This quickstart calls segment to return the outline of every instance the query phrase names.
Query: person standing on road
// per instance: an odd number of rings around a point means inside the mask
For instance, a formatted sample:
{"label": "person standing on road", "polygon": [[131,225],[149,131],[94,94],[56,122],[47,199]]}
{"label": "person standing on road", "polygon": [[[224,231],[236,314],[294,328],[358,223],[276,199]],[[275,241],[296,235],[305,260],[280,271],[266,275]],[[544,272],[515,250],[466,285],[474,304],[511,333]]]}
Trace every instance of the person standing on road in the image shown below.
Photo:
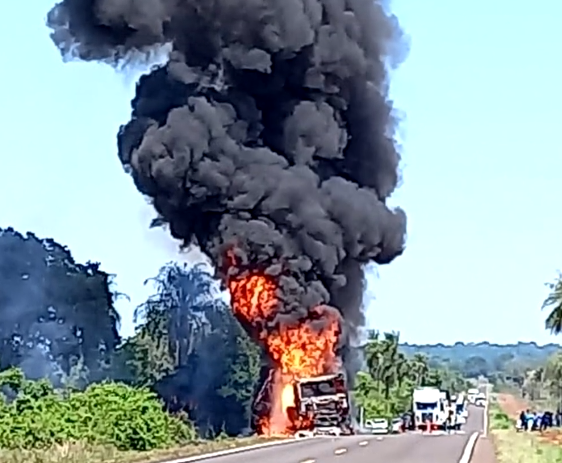
{"label": "person standing on road", "polygon": [[451,409],[449,409],[447,418],[446,423],[446,432],[450,434],[453,427],[453,410]]}

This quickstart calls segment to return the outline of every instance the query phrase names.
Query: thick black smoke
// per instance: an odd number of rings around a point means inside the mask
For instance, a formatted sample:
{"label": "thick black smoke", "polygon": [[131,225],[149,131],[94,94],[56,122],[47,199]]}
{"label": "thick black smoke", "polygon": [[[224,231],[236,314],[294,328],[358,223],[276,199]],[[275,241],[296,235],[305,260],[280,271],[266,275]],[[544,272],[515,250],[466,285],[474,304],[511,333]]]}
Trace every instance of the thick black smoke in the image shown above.
{"label": "thick black smoke", "polygon": [[118,132],[119,157],[132,176],[139,191],[152,198],[161,221],[169,224],[173,236],[198,245],[213,258],[222,277],[226,278],[225,250],[234,247],[240,264],[236,271],[259,267],[280,278],[280,321],[306,316],[310,307],[326,302],[339,308],[352,332],[365,321],[361,308],[364,280],[362,265],[371,261],[385,265],[403,252],[407,220],[402,210],[392,210],[385,204],[399,181],[399,155],[395,138],[396,122],[388,95],[388,70],[403,58],[406,46],[396,18],[390,15],[383,0],[67,0],[53,7],[48,18],[53,39],[63,55],[118,64],[125,62],[137,52],[150,53],[165,43],[173,46],[168,62],[140,79],[132,106],[132,119]]}

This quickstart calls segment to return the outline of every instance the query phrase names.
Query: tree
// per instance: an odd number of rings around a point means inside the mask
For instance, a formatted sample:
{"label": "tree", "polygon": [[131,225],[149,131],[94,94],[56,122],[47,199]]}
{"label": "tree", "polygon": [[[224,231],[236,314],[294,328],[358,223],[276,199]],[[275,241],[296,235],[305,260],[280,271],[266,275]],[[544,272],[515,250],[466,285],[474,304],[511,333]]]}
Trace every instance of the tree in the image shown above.
{"label": "tree", "polygon": [[392,418],[410,409],[413,390],[417,387],[429,386],[447,389],[453,393],[468,389],[467,383],[459,372],[447,368],[433,359],[434,367],[430,367],[428,358],[419,352],[408,358],[399,348],[399,333],[394,332],[382,334],[376,331],[369,331],[367,344],[363,348],[365,356],[366,370],[358,375],[353,393],[358,406],[364,409],[366,418],[385,417]]}
{"label": "tree", "polygon": [[204,435],[211,434],[224,430],[230,434],[236,434],[249,425],[250,407],[260,363],[260,351],[248,337],[236,320],[221,293],[217,283],[204,265],[187,266],[170,263],[162,268],[157,276],[149,281],[155,283],[156,291],[137,311],[136,316],[140,323],[135,336],[123,348],[121,362],[129,366],[129,376],[142,384],[153,386],[164,399],[172,411],[186,411]]}
{"label": "tree", "polygon": [[554,399],[558,410],[562,410],[562,353],[560,352],[551,356],[546,363],[543,372],[542,378],[547,387],[550,394]]}
{"label": "tree", "polygon": [[412,377],[413,375],[415,385],[419,387],[426,382],[429,371],[428,362],[427,356],[420,353],[416,353],[413,357],[410,363]]}
{"label": "tree", "polygon": [[112,277],[99,269],[99,264],[90,262],[83,264],[76,263],[69,250],[51,239],[40,239],[30,232],[25,236],[9,228],[0,231],[0,333],[0,370],[14,365],[21,367],[28,377],[38,378],[47,376],[57,383],[63,375],[68,375],[75,365],[82,364],[92,380],[100,379],[108,374],[110,357],[121,340],[118,331],[119,319],[114,303],[118,294],[112,291]]}
{"label": "tree", "polygon": [[490,370],[488,363],[483,357],[477,356],[470,356],[464,363],[462,369],[465,373],[467,377],[472,378],[477,378],[481,376],[487,376]]}
{"label": "tree", "polygon": [[562,332],[562,275],[560,272],[555,280],[545,285],[549,288],[549,293],[542,305],[542,310],[549,309],[550,311],[545,321],[545,328],[553,334],[557,335]]}

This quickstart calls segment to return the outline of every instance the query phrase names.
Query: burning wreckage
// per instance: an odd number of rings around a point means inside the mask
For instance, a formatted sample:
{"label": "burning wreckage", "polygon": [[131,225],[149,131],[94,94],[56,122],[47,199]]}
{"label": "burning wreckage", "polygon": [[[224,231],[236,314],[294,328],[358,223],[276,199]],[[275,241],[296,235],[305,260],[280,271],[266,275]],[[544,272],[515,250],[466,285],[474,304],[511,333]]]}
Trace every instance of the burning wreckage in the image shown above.
{"label": "burning wreckage", "polygon": [[284,326],[278,323],[273,330],[263,328],[273,323],[279,311],[275,278],[253,273],[245,277],[232,279],[229,284],[234,314],[253,337],[263,346],[270,361],[265,368],[267,375],[262,387],[254,402],[254,425],[258,433],[271,435],[294,434],[300,431],[330,432],[337,428],[337,433],[351,433],[351,407],[341,360],[336,353],[341,334],[341,317],[338,311],[328,306],[317,306],[309,309],[307,319]]}
{"label": "burning wreckage", "polygon": [[[296,434],[303,431],[321,434],[350,435],[354,433],[351,411],[351,404],[344,373],[338,373],[319,377],[298,379],[291,382],[291,386],[285,390],[285,397],[281,399],[281,405],[286,407],[277,422],[271,421],[269,417],[275,417],[275,403],[271,402],[275,382],[273,378],[268,378],[254,404],[254,427],[262,434],[274,433],[279,434]],[[264,392],[269,395],[269,399],[265,397]]]}
{"label": "burning wreckage", "polygon": [[398,184],[400,155],[395,137],[398,122],[388,92],[388,69],[404,59],[407,44],[395,17],[389,13],[386,0],[153,0],[149,1],[63,0],[52,8],[47,20],[52,39],[63,56],[103,62],[120,66],[168,48],[166,61],[138,79],[131,118],[118,133],[118,154],[124,168],[130,173],[139,192],[150,199],[158,215],[153,225],[168,225],[171,235],[185,246],[196,245],[213,260],[218,276],[230,291],[234,315],[264,350],[269,360],[255,407],[259,433],[284,434],[336,424],[344,431],[350,431],[350,408],[344,378],[353,379],[360,366],[350,347],[365,319],[362,309],[365,263],[388,264],[403,252],[407,220],[403,210],[390,208],[386,203]]}

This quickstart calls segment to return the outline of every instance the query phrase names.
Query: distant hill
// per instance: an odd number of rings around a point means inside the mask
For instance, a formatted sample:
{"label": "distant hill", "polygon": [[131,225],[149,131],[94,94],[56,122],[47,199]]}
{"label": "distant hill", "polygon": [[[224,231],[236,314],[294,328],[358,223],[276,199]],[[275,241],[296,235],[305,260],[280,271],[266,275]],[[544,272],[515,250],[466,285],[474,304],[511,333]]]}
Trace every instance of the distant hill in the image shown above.
{"label": "distant hill", "polygon": [[495,344],[487,342],[473,343],[459,343],[453,345],[435,344],[412,344],[404,343],[400,346],[402,350],[406,355],[410,356],[416,353],[423,353],[430,357],[435,357],[452,361],[459,362],[465,361],[470,357],[478,356],[490,361],[506,354],[511,354],[515,358],[522,360],[543,360],[561,349],[561,345],[552,343],[543,345],[539,345],[533,342],[528,343],[524,342],[520,342],[515,344]]}
{"label": "distant hill", "polygon": [[487,342],[473,343],[459,343],[453,345],[435,344],[412,344],[404,343],[400,345],[401,350],[408,356],[412,356],[417,353],[425,354],[433,364],[447,364],[451,367],[467,373],[472,376],[478,373],[488,375],[493,372],[511,370],[515,368],[530,368],[543,364],[553,354],[561,349],[561,345],[552,343],[544,345],[539,345],[533,342],[519,342],[515,344],[496,344]]}

